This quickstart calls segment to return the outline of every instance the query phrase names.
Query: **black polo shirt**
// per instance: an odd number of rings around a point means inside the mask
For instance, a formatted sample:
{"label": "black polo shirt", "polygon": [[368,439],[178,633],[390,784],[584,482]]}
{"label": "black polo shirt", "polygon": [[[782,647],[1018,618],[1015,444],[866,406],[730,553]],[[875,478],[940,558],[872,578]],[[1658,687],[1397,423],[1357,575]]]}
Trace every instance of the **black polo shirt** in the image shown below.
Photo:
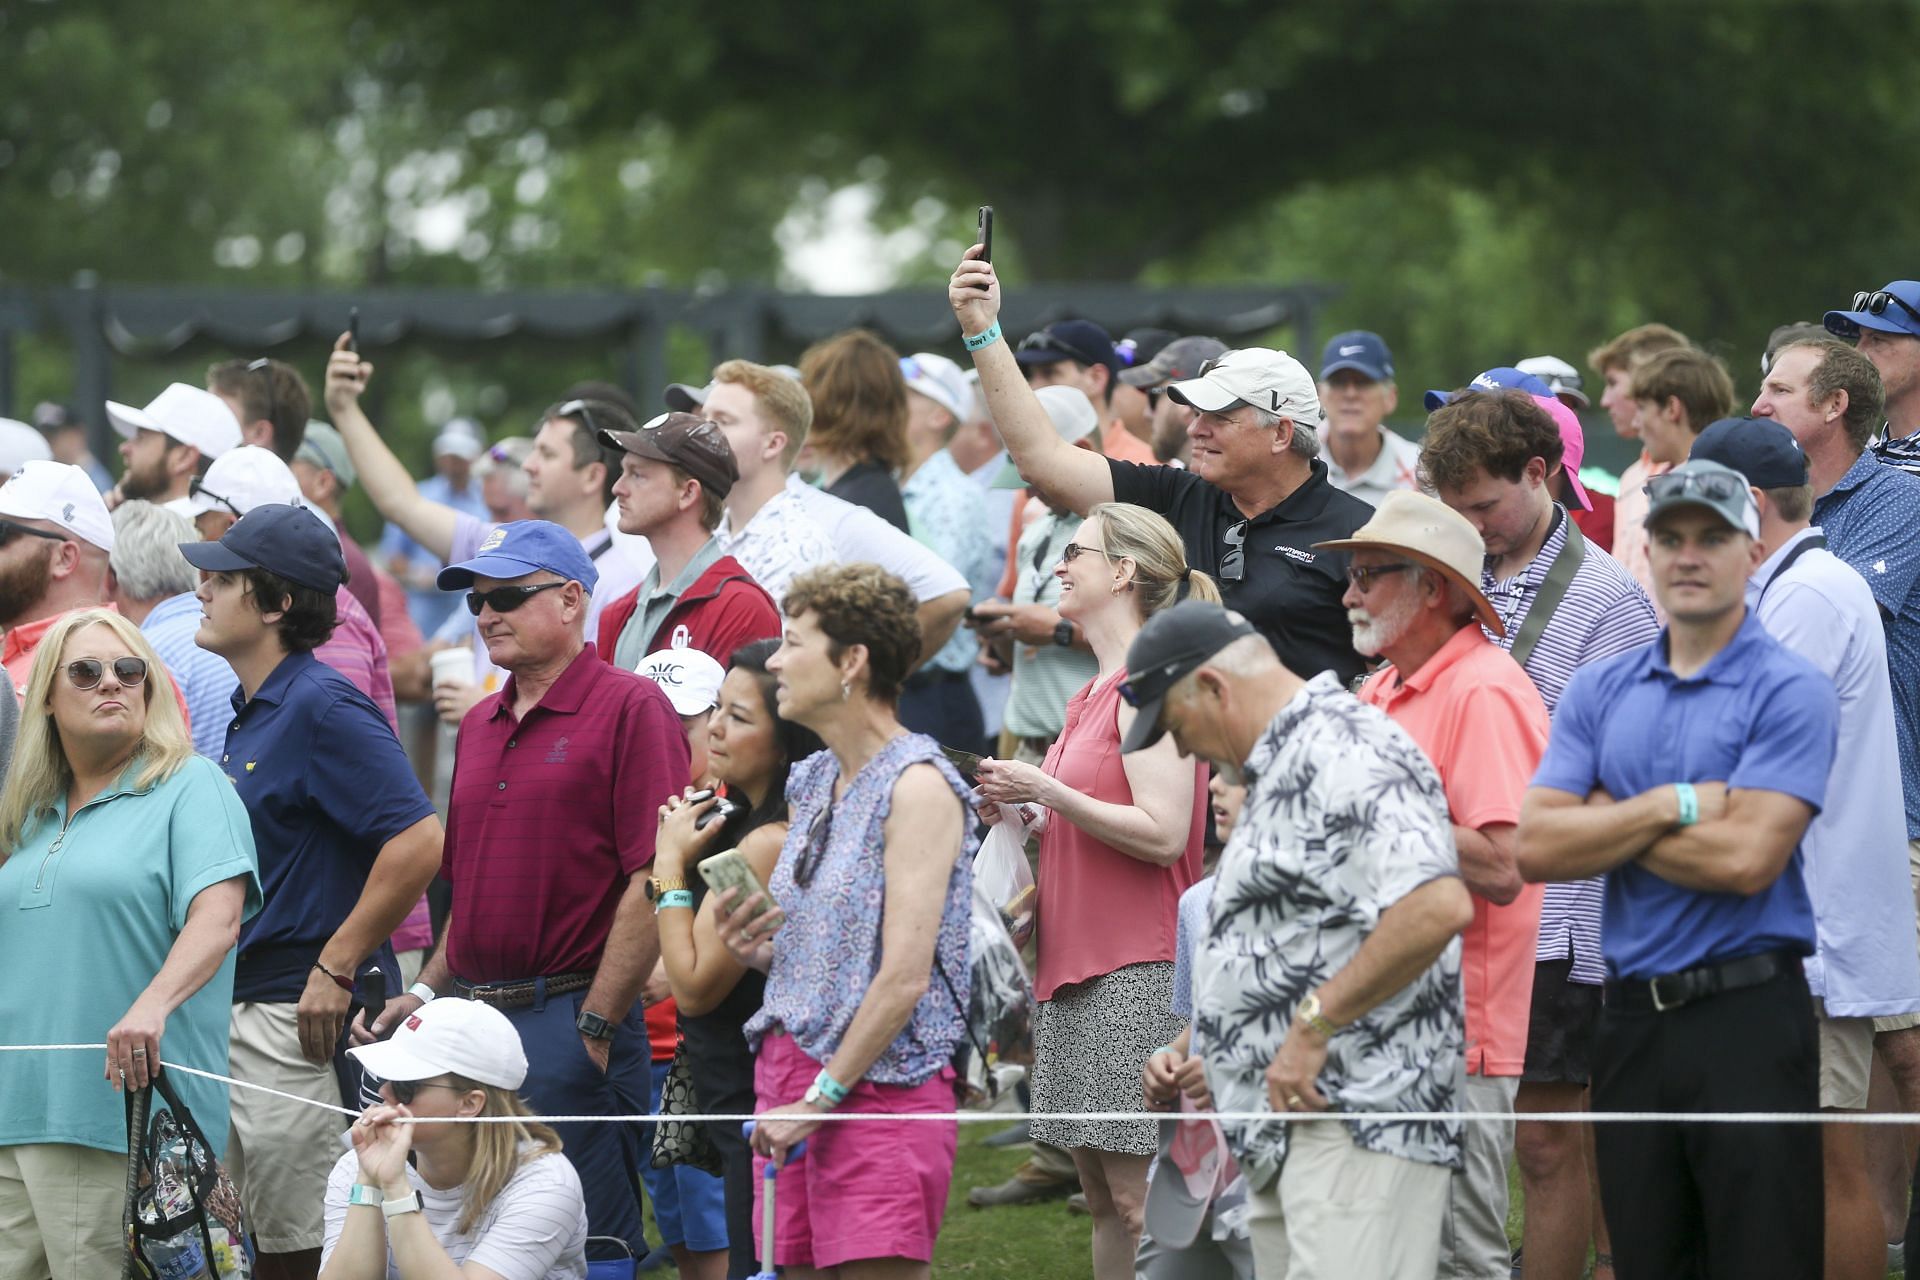
{"label": "black polo shirt", "polygon": [[[1162,513],[1180,534],[1191,566],[1215,578],[1228,606],[1240,612],[1268,638],[1285,664],[1304,679],[1330,669],[1345,684],[1363,670],[1363,661],[1353,648],[1344,606],[1346,554],[1314,551],[1313,543],[1347,538],[1373,516],[1374,507],[1330,485],[1325,463],[1314,460],[1308,480],[1281,503],[1247,520],[1225,491],[1183,469],[1109,460],[1115,499]],[[1245,519],[1244,574],[1239,582],[1220,580],[1219,563],[1229,549],[1226,534]]]}

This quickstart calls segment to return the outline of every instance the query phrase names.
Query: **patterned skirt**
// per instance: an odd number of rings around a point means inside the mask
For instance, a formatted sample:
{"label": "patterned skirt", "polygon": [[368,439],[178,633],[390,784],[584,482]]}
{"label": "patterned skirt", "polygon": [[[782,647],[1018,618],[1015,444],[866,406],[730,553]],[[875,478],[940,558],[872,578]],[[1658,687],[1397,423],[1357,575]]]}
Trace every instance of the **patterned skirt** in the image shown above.
{"label": "patterned skirt", "polygon": [[1033,1022],[1034,1064],[1031,1074],[1032,1138],[1059,1147],[1082,1147],[1147,1156],[1157,1151],[1157,1121],[1086,1122],[1048,1119],[1048,1113],[1144,1111],[1141,1077],[1148,1055],[1177,1036],[1186,1023],[1170,1013],[1174,965],[1171,961],[1137,963],[1078,984],[1057,988],[1052,998],[1037,1004]]}

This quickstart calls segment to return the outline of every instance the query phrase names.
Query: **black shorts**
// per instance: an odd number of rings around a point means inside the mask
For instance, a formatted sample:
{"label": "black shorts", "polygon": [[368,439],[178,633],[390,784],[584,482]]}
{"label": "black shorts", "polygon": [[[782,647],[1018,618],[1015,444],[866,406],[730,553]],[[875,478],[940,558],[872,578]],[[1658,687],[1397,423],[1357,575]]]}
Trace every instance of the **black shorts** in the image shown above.
{"label": "black shorts", "polygon": [[1570,981],[1572,958],[1536,962],[1528,1028],[1528,1039],[1521,1080],[1525,1082],[1588,1085],[1591,1078],[1592,1049],[1602,1006],[1602,986]]}

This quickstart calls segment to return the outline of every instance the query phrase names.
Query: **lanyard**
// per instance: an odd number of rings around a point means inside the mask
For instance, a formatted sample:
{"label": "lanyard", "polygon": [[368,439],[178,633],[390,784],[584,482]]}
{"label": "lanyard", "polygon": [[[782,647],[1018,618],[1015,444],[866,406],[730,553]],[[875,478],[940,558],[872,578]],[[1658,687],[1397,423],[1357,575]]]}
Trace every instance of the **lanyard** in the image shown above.
{"label": "lanyard", "polygon": [[1763,587],[1755,602],[1756,606],[1773,584],[1779,581],[1800,557],[1812,550],[1826,547],[1827,543],[1823,533],[1816,533],[1799,542],[1785,557]]}
{"label": "lanyard", "polygon": [[1530,606],[1509,651],[1515,662],[1524,665],[1565,594],[1585,557],[1586,546],[1584,536],[1571,517],[1561,513],[1560,518],[1565,524],[1566,538],[1549,569],[1539,594]]}

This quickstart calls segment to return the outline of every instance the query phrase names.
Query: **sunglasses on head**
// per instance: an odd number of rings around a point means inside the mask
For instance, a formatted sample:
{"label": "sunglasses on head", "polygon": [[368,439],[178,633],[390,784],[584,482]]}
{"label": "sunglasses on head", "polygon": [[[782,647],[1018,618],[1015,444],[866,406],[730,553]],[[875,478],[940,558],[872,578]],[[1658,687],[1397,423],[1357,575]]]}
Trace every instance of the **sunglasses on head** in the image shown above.
{"label": "sunglasses on head", "polygon": [[1041,329],[1030,334],[1019,343],[1018,352],[1038,351],[1043,352],[1056,352],[1064,357],[1082,364],[1104,363],[1105,362]]}
{"label": "sunglasses on head", "polygon": [[1668,474],[1654,477],[1646,484],[1646,492],[1653,501],[1663,501],[1676,497],[1691,496],[1704,498],[1713,501],[1725,501],[1747,493],[1747,484],[1743,476],[1713,473],[1691,474]]}
{"label": "sunglasses on head", "polygon": [[145,681],[148,671],[146,660],[133,656],[125,656],[107,664],[97,659],[83,659],[68,663],[65,669],[70,683],[78,690],[91,690],[100,684],[110,664],[117,683],[124,687],[137,687]]}
{"label": "sunglasses on head", "polygon": [[541,592],[566,585],[565,581],[538,584],[498,587],[486,592],[470,591],[465,595],[466,604],[471,614],[477,617],[484,607],[491,607],[498,615],[516,611],[533,596]]}
{"label": "sunglasses on head", "polygon": [[277,401],[275,393],[275,382],[271,359],[262,357],[249,363],[246,371],[250,374],[263,374],[266,391],[267,411],[265,418],[270,424],[277,421]]}
{"label": "sunglasses on head", "polygon": [[0,547],[3,547],[16,536],[25,535],[55,541],[64,541],[68,540],[64,534],[35,528],[8,520],[0,520]]}
{"label": "sunglasses on head", "polygon": [[231,500],[208,489],[204,484],[201,478],[196,476],[190,480],[190,494],[204,497],[223,507],[238,519],[243,514]]}
{"label": "sunglasses on head", "polygon": [[591,434],[598,437],[599,429],[586,400],[576,399],[561,404],[550,416],[559,417],[578,418]]}
{"label": "sunglasses on head", "polygon": [[1865,312],[1876,316],[1884,314],[1889,305],[1896,305],[1916,321],[1920,321],[1920,311],[1897,295],[1885,290],[1859,292],[1854,295],[1852,310]]}

